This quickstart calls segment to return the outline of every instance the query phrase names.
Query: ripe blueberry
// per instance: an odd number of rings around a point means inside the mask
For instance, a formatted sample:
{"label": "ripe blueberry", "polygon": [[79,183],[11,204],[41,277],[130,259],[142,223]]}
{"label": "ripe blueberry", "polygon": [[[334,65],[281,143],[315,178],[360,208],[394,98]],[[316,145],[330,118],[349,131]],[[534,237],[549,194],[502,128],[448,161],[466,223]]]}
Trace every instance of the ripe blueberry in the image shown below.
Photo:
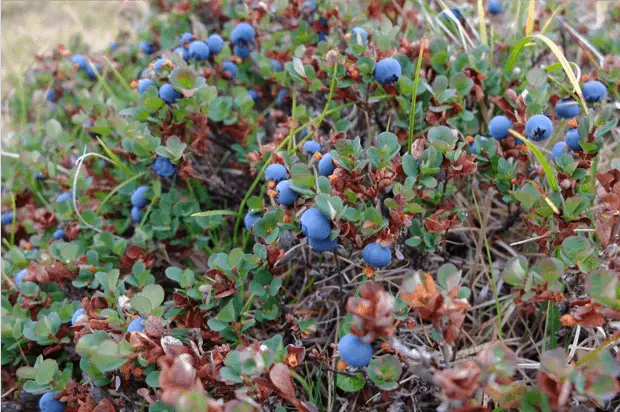
{"label": "ripe blueberry", "polygon": [[234,44],[238,44],[242,42],[245,43],[249,43],[253,41],[256,34],[252,26],[249,23],[243,22],[237,25],[232,31],[230,36],[231,40]]}
{"label": "ripe blueberry", "polygon": [[56,101],[56,90],[52,88],[50,88],[47,92],[46,96],[46,100],[53,103]]}
{"label": "ripe blueberry", "polygon": [[211,53],[216,54],[217,54],[222,50],[224,45],[224,41],[222,37],[218,34],[212,34],[208,37],[207,42],[207,44]]}
{"label": "ripe blueberry", "polygon": [[61,194],[56,197],[56,203],[59,203],[73,199],[72,198],[72,194],[67,192]]}
{"label": "ripe blueberry", "polygon": [[188,32],[186,32],[181,35],[179,39],[179,46],[181,46],[183,47],[190,43],[194,38],[193,34]]}
{"label": "ripe blueberry", "polygon": [[560,141],[555,144],[552,149],[551,154],[551,161],[556,162],[558,158],[566,154],[569,154],[569,148],[566,142],[562,141]]}
{"label": "ripe blueberry", "polygon": [[145,199],[145,195],[149,188],[148,186],[139,186],[133,193],[130,199],[131,205],[140,208],[144,207],[147,203],[148,202],[146,198]]}
{"label": "ripe blueberry", "polygon": [[331,235],[331,221],[317,208],[310,208],[303,213],[300,220],[302,232],[308,237],[317,240],[325,240]]}
{"label": "ripe blueberry", "polygon": [[154,85],[154,82],[150,79],[140,79],[138,82],[138,87],[137,87],[140,94],[144,93],[151,85]]}
{"label": "ripe blueberry", "polygon": [[293,190],[290,186],[290,180],[283,180],[277,184],[275,189],[278,193],[275,199],[278,203],[282,205],[287,206],[293,205],[299,196],[299,194]]}
{"label": "ripe blueberry", "polygon": [[118,47],[118,46],[117,42],[113,41],[109,44],[109,50],[111,51],[115,51]]}
{"label": "ripe blueberry", "polygon": [[144,326],[142,323],[143,319],[140,317],[138,317],[132,321],[128,326],[127,332],[140,332],[144,331]]}
{"label": "ripe blueberry", "polygon": [[368,243],[363,249],[363,258],[366,263],[367,264],[372,267],[377,268],[385,266],[391,263],[392,256],[391,255],[391,249],[387,247],[383,247],[377,243]]}
{"label": "ripe blueberry", "polygon": [[189,60],[189,52],[187,48],[183,47],[178,47],[174,49],[174,53],[175,53],[181,57],[185,62],[188,62]]}
{"label": "ripe blueberry", "polygon": [[58,229],[53,233],[53,237],[56,241],[57,240],[65,239],[66,235],[64,230],[62,229]]}
{"label": "ripe blueberry", "polygon": [[511,120],[505,116],[501,115],[494,117],[489,123],[489,133],[494,139],[499,140],[506,138],[509,134],[509,129],[513,128],[513,124]]}
{"label": "ripe blueberry", "polygon": [[276,98],[279,105],[284,105],[287,97],[288,95],[288,90],[284,89],[281,89],[278,93]]}
{"label": "ripe blueberry", "polygon": [[167,158],[158,156],[153,163],[152,166],[153,171],[158,175],[162,177],[171,177],[176,171],[176,166]]}
{"label": "ripe blueberry", "polygon": [[138,223],[140,222],[142,218],[141,215],[141,209],[135,206],[131,208],[130,214],[132,221]]}
{"label": "ripe blueberry", "polygon": [[167,103],[171,104],[175,102],[176,100],[182,96],[170,83],[166,83],[160,87],[159,92],[159,97],[165,101]]}
{"label": "ripe blueberry", "polygon": [[251,55],[251,50],[249,46],[246,44],[239,43],[234,46],[233,51],[234,55],[235,55],[241,58],[246,58]]}
{"label": "ripe blueberry", "polygon": [[72,63],[81,69],[84,70],[86,69],[88,65],[88,61],[86,57],[84,55],[80,54],[76,54],[71,58]]}
{"label": "ripe blueberry", "polygon": [[368,41],[368,35],[365,29],[361,27],[356,27],[351,30],[351,36],[354,42],[358,44],[366,44]]}
{"label": "ripe blueberry", "polygon": [[337,248],[338,244],[337,239],[331,240],[329,238],[322,240],[315,239],[311,238],[308,238],[309,244],[315,251],[319,252],[330,251]]}
{"label": "ripe blueberry", "polygon": [[236,64],[230,61],[228,61],[223,63],[222,68],[223,72],[229,74],[231,78],[235,78],[238,72],[238,69]]}
{"label": "ripe blueberry", "polygon": [[368,365],[372,357],[373,351],[372,346],[368,343],[363,343],[357,335],[347,334],[341,338],[338,344],[338,350],[340,358],[345,361],[347,365],[358,368],[364,367]]}
{"label": "ripe blueberry", "polygon": [[201,41],[193,41],[189,46],[188,51],[189,49],[189,55],[191,59],[199,60],[200,61],[208,59],[210,52],[209,48],[205,42]]}
{"label": "ripe blueberry", "polygon": [[142,41],[140,44],[140,50],[144,53],[149,55],[153,53],[154,49],[152,44],[146,41]]}
{"label": "ripe blueberry", "polygon": [[309,140],[304,143],[303,147],[303,151],[306,155],[310,156],[317,152],[320,152],[321,148],[321,144],[313,140]]}
{"label": "ripe blueberry", "polygon": [[14,215],[13,212],[5,212],[7,213],[2,213],[0,216],[0,221],[1,225],[4,225],[11,224],[13,220]]}
{"label": "ripe blueberry", "polygon": [[76,323],[81,316],[86,316],[86,313],[84,309],[82,308],[80,308],[76,310],[72,316],[71,321],[71,325],[74,326],[75,326]]}
{"label": "ripe blueberry", "polygon": [[544,115],[539,114],[533,116],[527,121],[525,129],[526,134],[529,139],[536,141],[542,141],[548,138],[552,135],[553,130],[553,126],[552,122],[548,117]]}
{"label": "ripe blueberry", "polygon": [[600,81],[593,80],[585,83],[583,87],[583,95],[586,102],[598,102],[604,100],[606,96],[607,92],[607,87]]}
{"label": "ripe blueberry", "polygon": [[565,136],[565,140],[569,148],[573,150],[582,150],[580,143],[581,139],[581,137],[577,128],[572,128],[567,131],[567,132]]}
{"label": "ripe blueberry", "polygon": [[499,0],[490,0],[487,7],[488,11],[490,14],[495,15],[500,14],[503,10],[503,8]]}
{"label": "ripe blueberry", "polygon": [[17,274],[15,279],[15,283],[18,288],[20,288],[21,284],[22,283],[24,278],[27,274],[28,273],[27,269],[21,269]]}
{"label": "ripe blueberry", "polygon": [[565,98],[567,99],[562,99],[557,102],[555,106],[556,111],[556,115],[561,118],[571,119],[579,115],[581,111],[580,105],[571,98]]}
{"label": "ripe blueberry", "polygon": [[166,61],[166,59],[162,57],[162,58],[157,59],[153,64],[153,70],[156,72],[160,70],[165,65]]}
{"label": "ripe blueberry", "polygon": [[41,412],[60,412],[64,411],[66,404],[55,399],[59,392],[46,392],[39,400],[38,405]]}
{"label": "ripe blueberry", "polygon": [[[452,7],[448,9],[454,16],[457,20],[461,21],[463,20],[463,16],[459,8],[455,7]],[[440,16],[442,19],[447,20],[452,20],[447,11],[443,11]]]}
{"label": "ripe blueberry", "polygon": [[288,172],[285,166],[281,164],[274,163],[268,166],[265,171],[265,178],[269,181],[273,181],[277,183],[285,179],[288,173]]}
{"label": "ripe blueberry", "polygon": [[379,83],[384,84],[393,84],[398,80],[402,73],[402,68],[400,64],[397,59],[391,58],[384,58],[377,63],[374,70],[374,77]]}
{"label": "ripe blueberry", "polygon": [[274,59],[271,60],[271,65],[272,69],[276,72],[281,72],[282,70],[282,66],[280,62]]}
{"label": "ripe blueberry", "polygon": [[248,93],[250,96],[255,102],[259,100],[260,98],[257,91],[253,89],[250,89],[248,92]]}
{"label": "ripe blueberry", "polygon": [[327,152],[321,159],[318,164],[318,168],[320,176],[329,176],[333,173],[335,169],[335,165],[333,163],[333,159],[331,154]]}
{"label": "ripe blueberry", "polygon": [[101,66],[98,64],[92,63],[94,64],[89,64],[86,69],[86,72],[88,76],[92,79],[98,78],[97,77],[97,75],[102,73]]}
{"label": "ripe blueberry", "polygon": [[249,212],[245,215],[244,220],[244,224],[246,229],[248,230],[255,224],[257,220],[261,218],[261,215],[257,213],[251,213]]}

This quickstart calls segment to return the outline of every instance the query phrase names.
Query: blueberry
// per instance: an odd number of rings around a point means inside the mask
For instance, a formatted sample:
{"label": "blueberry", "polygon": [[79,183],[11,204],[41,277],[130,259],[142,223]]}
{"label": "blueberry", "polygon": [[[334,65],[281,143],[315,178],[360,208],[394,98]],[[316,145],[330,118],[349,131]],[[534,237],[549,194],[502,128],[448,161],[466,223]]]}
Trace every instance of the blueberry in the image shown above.
{"label": "blueberry", "polygon": [[308,238],[309,244],[312,248],[314,250],[318,252],[330,251],[338,247],[338,243],[337,239],[331,240],[329,238],[322,240],[315,239],[311,238]]}
{"label": "blueberry", "polygon": [[321,144],[317,142],[312,140],[309,140],[304,143],[303,147],[303,151],[306,155],[310,156],[314,154],[315,153],[320,152],[321,148]]}
{"label": "blueberry", "polygon": [[318,164],[318,168],[320,176],[329,176],[333,173],[335,169],[335,165],[333,163],[333,159],[331,154],[327,153],[321,159]]}
{"label": "blueberry", "polygon": [[179,46],[181,46],[183,47],[190,43],[194,38],[193,34],[188,32],[186,32],[182,34],[179,39]]}
{"label": "blueberry", "polygon": [[19,289],[24,278],[27,274],[28,273],[27,269],[21,269],[17,274],[15,278],[15,284]]}
{"label": "blueberry", "polygon": [[137,87],[140,94],[144,93],[150,86],[154,85],[154,82],[150,79],[140,79],[138,82],[138,87]]}
{"label": "blueberry", "polygon": [[140,317],[138,317],[132,321],[128,326],[127,332],[140,332],[144,331],[144,326],[142,323],[143,319]]}
{"label": "blueberry", "polygon": [[495,15],[500,14],[503,10],[503,8],[499,0],[490,0],[488,4],[487,9],[490,14]]}
{"label": "blueberry", "polygon": [[501,140],[509,136],[509,130],[514,126],[511,120],[505,116],[500,115],[492,118],[488,125],[489,133],[493,138],[497,140]]}
{"label": "blueberry", "polygon": [[244,224],[246,229],[248,230],[255,224],[257,220],[261,218],[261,215],[256,213],[251,213],[249,212],[245,215],[244,220]]}
{"label": "blueberry", "polygon": [[148,202],[146,198],[145,199],[145,195],[149,188],[148,186],[139,186],[133,193],[130,199],[131,204],[136,207],[141,208],[145,206]]}
{"label": "blueberry", "polygon": [[328,33],[323,31],[318,33],[319,42],[322,41],[327,41],[327,37]]}
{"label": "blueberry", "polygon": [[50,88],[47,92],[46,96],[46,100],[52,102],[52,103],[56,102],[56,90],[52,88]]}
{"label": "blueberry", "polygon": [[153,163],[152,166],[153,171],[158,175],[162,177],[171,177],[176,171],[176,166],[167,158],[158,156]]}
{"label": "blueberry", "polygon": [[223,63],[222,68],[224,72],[229,74],[231,78],[235,78],[238,72],[238,69],[236,64],[230,61],[228,61]]}
{"label": "blueberry", "polygon": [[562,141],[560,141],[555,144],[552,149],[551,154],[551,161],[556,162],[558,158],[566,154],[569,154],[569,148],[566,142]]}
{"label": "blueberry", "polygon": [[303,3],[302,8],[302,12],[304,12],[306,14],[310,14],[316,11],[317,7],[315,2],[311,0],[307,0]]}
{"label": "blueberry", "polygon": [[60,203],[66,201],[68,201],[72,199],[72,194],[67,192],[61,194],[56,197],[56,203]]}
{"label": "blueberry", "polygon": [[2,213],[0,216],[0,221],[1,225],[7,225],[12,223],[14,215],[13,212],[5,212],[7,213]]}
{"label": "blueberry", "polygon": [[[481,153],[480,152],[476,150],[475,143],[476,142],[472,142],[470,146],[470,150],[472,154],[476,154],[481,155]],[[488,138],[483,136],[480,136],[480,140],[483,141],[489,140],[488,139]]]}
{"label": "blueberry", "polygon": [[528,138],[535,141],[542,141],[546,139],[552,135],[553,130],[553,126],[552,122],[548,117],[544,115],[539,114],[531,117],[526,123],[525,132]]}
{"label": "blueberry", "polygon": [[146,41],[142,41],[140,44],[140,50],[146,54],[150,55],[151,54],[153,53],[154,49],[152,44]]}
{"label": "blueberry", "polygon": [[53,233],[53,237],[56,241],[57,240],[65,239],[66,235],[64,230],[62,229],[58,229]]}
{"label": "blueberry", "polygon": [[200,61],[208,59],[210,52],[209,48],[205,42],[201,41],[193,41],[189,46],[188,51],[189,49],[189,54],[190,58],[196,60]]}
{"label": "blueberry", "polygon": [[153,64],[153,70],[156,72],[160,70],[165,65],[166,61],[166,59],[162,57],[162,58],[157,59]]}
{"label": "blueberry", "polygon": [[236,44],[233,49],[233,54],[241,58],[246,58],[251,55],[251,50],[249,46],[247,44],[243,44],[239,43],[241,44]]}
{"label": "blueberry", "polygon": [[98,78],[97,77],[97,75],[102,73],[101,66],[98,64],[89,64],[86,69],[86,72],[88,76],[92,79]]}
{"label": "blueberry", "polygon": [[189,52],[187,48],[182,47],[178,47],[174,49],[174,53],[175,53],[181,57],[185,62],[188,62],[189,58]]}
{"label": "blueberry", "polygon": [[577,128],[572,128],[567,131],[567,132],[565,136],[565,140],[569,148],[573,150],[582,150],[581,146],[580,145],[581,137]]}
{"label": "blueberry", "polygon": [[260,97],[257,91],[253,89],[250,89],[248,92],[249,95],[255,102],[259,100],[260,98]]}
{"label": "blueberry", "polygon": [[[356,27],[351,30],[351,38],[352,36],[354,42],[358,44],[366,44],[368,41],[368,35],[365,29],[361,27]],[[362,41],[358,41],[359,38]]]}
{"label": "blueberry", "polygon": [[111,51],[115,51],[118,47],[118,46],[117,42],[113,41],[109,44],[109,50]]}
{"label": "blueberry", "polygon": [[555,106],[556,111],[556,115],[561,118],[571,119],[579,115],[581,111],[580,105],[571,98],[565,98],[567,99],[562,99],[557,102]]}
{"label": "blueberry", "polygon": [[377,63],[374,70],[374,77],[379,83],[384,84],[393,84],[398,80],[402,73],[402,69],[400,64],[397,59],[391,58],[384,58]]}
{"label": "blueberry", "polygon": [[288,172],[285,166],[281,164],[274,163],[268,166],[265,171],[265,178],[269,181],[273,181],[277,183],[285,179],[288,173]]}
{"label": "blueberry", "polygon": [[211,53],[216,54],[217,54],[222,50],[224,45],[224,41],[222,37],[218,34],[212,34],[208,37],[207,42],[207,44]]}
{"label": "blueberry", "polygon": [[231,33],[230,37],[231,41],[235,44],[244,43],[249,43],[253,41],[256,34],[254,28],[248,23],[242,22],[235,27]]}
{"label": "blueberry", "polygon": [[392,258],[391,253],[391,249],[387,247],[383,247],[377,243],[368,243],[363,249],[363,258],[366,263],[370,266],[377,268],[385,266],[391,263]]}
{"label": "blueberry", "polygon": [[73,64],[78,66],[80,69],[85,70],[88,66],[88,61],[86,57],[81,54],[77,54],[73,56],[71,60]]}
{"label": "blueberry", "polygon": [[82,308],[80,308],[76,310],[72,316],[71,321],[71,325],[74,326],[75,326],[76,323],[81,316],[85,316],[86,314],[85,310]]}
{"label": "blueberry", "polygon": [[338,350],[341,359],[345,361],[347,365],[358,368],[364,367],[368,365],[372,357],[373,351],[372,346],[368,343],[363,343],[360,338],[352,334],[347,334],[341,338],[338,344]]}
{"label": "blueberry", "polygon": [[331,222],[328,217],[323,214],[318,208],[310,208],[303,213],[300,220],[302,231],[307,237],[318,240],[325,240],[331,235]]}
{"label": "blueberry", "polygon": [[138,223],[142,220],[141,211],[139,207],[134,206],[134,207],[131,208],[130,214],[132,221]]}
{"label": "blueberry", "polygon": [[279,105],[284,105],[287,97],[288,95],[288,90],[284,89],[281,89],[278,93],[276,98]]}
{"label": "blueberry", "polygon": [[38,405],[41,412],[60,412],[64,411],[66,404],[57,400],[56,397],[59,392],[46,392],[39,400]]}
{"label": "blueberry", "polygon": [[[455,7],[453,7],[449,8],[449,10],[454,16],[457,20],[461,21],[463,20],[463,16],[459,8]],[[440,15],[442,19],[447,20],[452,20],[451,16],[449,16],[448,12],[444,11]]]}
{"label": "blueberry", "polygon": [[272,69],[276,72],[281,72],[282,70],[282,66],[280,62],[274,59],[271,60],[271,65]]}
{"label": "blueberry", "polygon": [[582,88],[584,99],[588,102],[596,102],[604,100],[606,96],[607,92],[607,87],[600,81],[593,80],[586,82],[583,86],[583,90]]}
{"label": "blueberry", "polygon": [[39,181],[44,181],[46,179],[44,175],[42,173],[38,172],[35,175],[35,179]]}
{"label": "blueberry", "polygon": [[282,205],[287,206],[293,205],[299,196],[299,194],[292,189],[291,189],[289,180],[283,180],[277,184],[275,190],[279,192],[275,199],[278,203]]}
{"label": "blueberry", "polygon": [[162,85],[159,90],[159,97],[162,99],[167,103],[171,104],[175,102],[176,100],[182,96],[170,83],[165,83],[167,84]]}

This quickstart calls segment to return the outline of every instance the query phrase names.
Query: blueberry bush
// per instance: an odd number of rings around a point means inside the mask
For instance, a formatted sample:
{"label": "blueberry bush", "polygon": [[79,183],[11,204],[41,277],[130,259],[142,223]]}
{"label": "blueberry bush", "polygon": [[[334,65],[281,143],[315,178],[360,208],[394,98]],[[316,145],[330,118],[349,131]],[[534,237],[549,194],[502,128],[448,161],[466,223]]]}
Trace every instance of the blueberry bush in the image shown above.
{"label": "blueberry bush", "polygon": [[450,1],[230,1],[155,0],[133,33],[121,33],[107,51],[92,51],[77,39],[40,57],[4,104],[12,122],[2,149],[2,409],[56,411],[330,411],[353,410],[525,411],[614,410],[620,406],[620,130],[616,128],[620,78],[620,46],[617,35],[620,7],[613,2]]}

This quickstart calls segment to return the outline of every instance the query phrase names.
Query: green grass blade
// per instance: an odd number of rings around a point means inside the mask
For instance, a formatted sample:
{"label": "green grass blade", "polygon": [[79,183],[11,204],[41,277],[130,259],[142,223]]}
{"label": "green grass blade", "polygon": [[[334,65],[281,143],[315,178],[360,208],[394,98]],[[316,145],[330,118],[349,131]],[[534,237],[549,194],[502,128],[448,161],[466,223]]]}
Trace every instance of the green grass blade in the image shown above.
{"label": "green grass blade", "polygon": [[233,215],[237,215],[237,211],[227,210],[212,210],[210,211],[200,212],[192,214],[191,216],[194,217],[210,217],[214,216]]}
{"label": "green grass blade", "polygon": [[508,58],[504,67],[504,73],[505,75],[509,73],[513,70],[519,56],[527,44],[531,43],[531,37],[525,37],[515,44]]}
{"label": "green grass blade", "polygon": [[420,77],[421,65],[423,58],[424,48],[425,42],[425,38],[423,38],[420,43],[420,47],[419,52],[414,78],[414,82],[412,92],[411,107],[410,111],[409,126],[409,134],[407,152],[411,151],[413,141],[415,124],[415,116],[417,96],[417,91]]}
{"label": "green grass blade", "polygon": [[508,130],[513,136],[518,138],[533,152],[535,156],[541,164],[546,175],[548,179],[553,191],[559,191],[559,188],[553,169],[545,158],[540,149],[528,139],[524,136],[517,132],[512,129]]}

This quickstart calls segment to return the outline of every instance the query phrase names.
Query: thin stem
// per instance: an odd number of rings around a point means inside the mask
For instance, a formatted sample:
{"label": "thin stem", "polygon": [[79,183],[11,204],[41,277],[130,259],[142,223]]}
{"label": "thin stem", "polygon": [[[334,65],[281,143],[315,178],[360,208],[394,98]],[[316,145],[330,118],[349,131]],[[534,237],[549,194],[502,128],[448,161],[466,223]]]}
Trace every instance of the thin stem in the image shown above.
{"label": "thin stem", "polygon": [[423,38],[420,43],[420,48],[416,68],[412,93],[412,98],[411,103],[409,123],[409,134],[407,152],[411,151],[414,135],[415,121],[415,117],[417,97],[417,91],[419,83],[421,67],[421,63],[422,63],[425,44],[425,38]]}

